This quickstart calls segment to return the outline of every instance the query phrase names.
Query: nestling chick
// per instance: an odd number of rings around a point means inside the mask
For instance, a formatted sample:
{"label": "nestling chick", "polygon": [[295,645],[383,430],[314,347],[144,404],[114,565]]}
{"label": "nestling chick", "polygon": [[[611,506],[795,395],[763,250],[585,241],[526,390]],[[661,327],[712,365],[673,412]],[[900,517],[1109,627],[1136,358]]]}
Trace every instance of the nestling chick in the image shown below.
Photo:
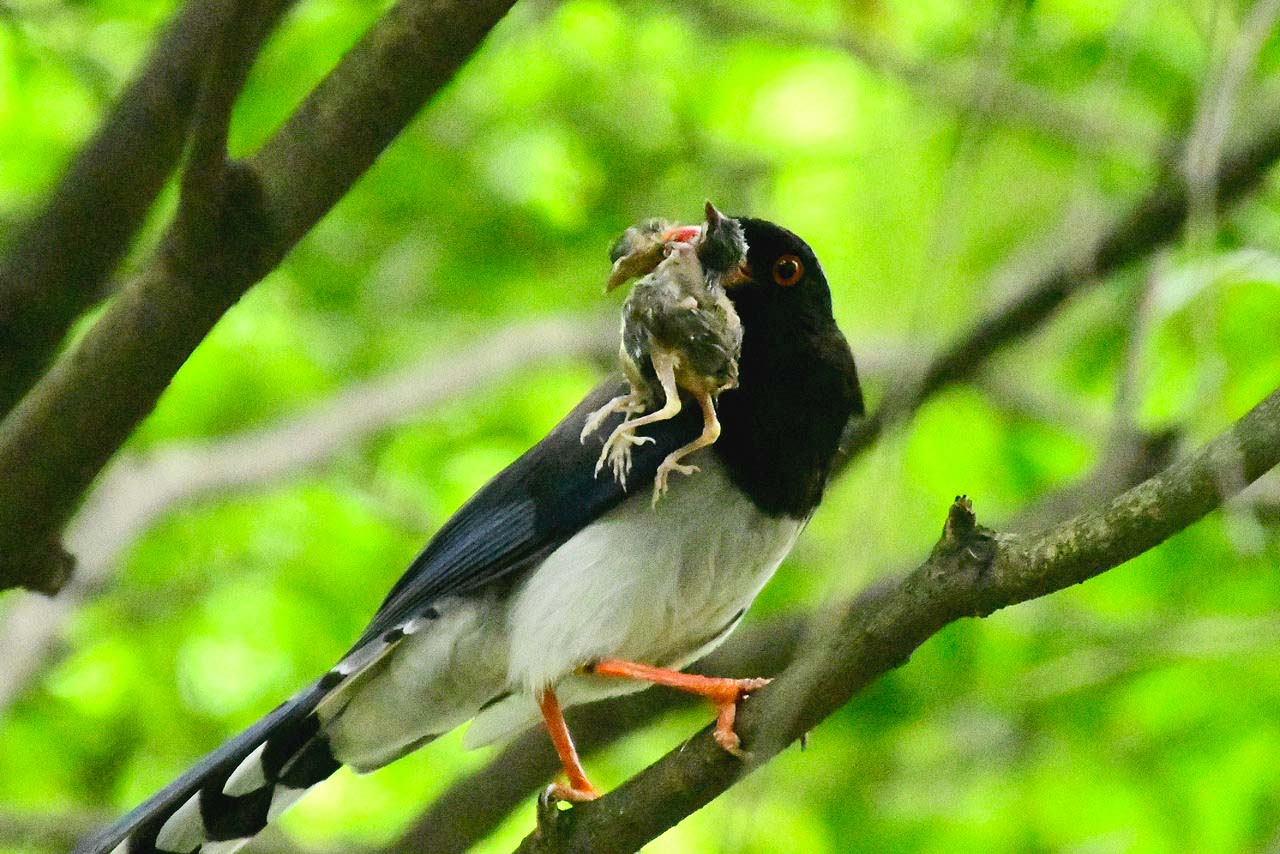
{"label": "nestling chick", "polygon": [[[655,476],[654,503],[665,493],[670,472],[693,474],[698,468],[681,462],[688,455],[715,442],[721,433],[714,402],[721,391],[736,387],[742,340],[741,323],[724,289],[743,279],[741,268],[747,248],[740,223],[725,217],[708,201],[705,226],[689,235],[693,242],[682,240],[691,229],[675,230],[647,223],[623,236],[624,253],[615,260],[615,273],[639,270],[655,256],[653,235],[676,236],[661,243],[667,256],[637,282],[624,305],[620,360],[632,390],[594,413],[583,430],[583,437],[596,430],[609,414],[623,410],[628,417],[605,441],[596,472],[608,461],[621,484],[630,470],[631,447],[654,440],[636,433],[640,427],[677,416],[681,409],[680,389],[694,397],[702,410],[704,429],[696,439],[665,457]],[[637,419],[630,416],[644,409],[652,410]],[[638,260],[632,260],[627,251],[635,251]]]}
{"label": "nestling chick", "polygon": [[[701,234],[700,226],[679,226],[658,218],[651,218],[627,229],[611,246],[609,256],[613,266],[605,287],[606,294],[633,278],[651,274],[667,256],[671,246],[679,243],[692,241]],[[631,388],[627,394],[615,397],[588,417],[580,435],[582,442],[599,428],[609,416],[622,411],[628,419],[633,414],[644,410],[652,398],[645,393],[647,382],[633,380],[624,342],[620,347],[620,362],[630,382]],[[618,481],[625,486],[625,476],[630,467],[627,454],[625,470],[615,471]],[[625,336],[626,322],[624,316],[623,331]]]}

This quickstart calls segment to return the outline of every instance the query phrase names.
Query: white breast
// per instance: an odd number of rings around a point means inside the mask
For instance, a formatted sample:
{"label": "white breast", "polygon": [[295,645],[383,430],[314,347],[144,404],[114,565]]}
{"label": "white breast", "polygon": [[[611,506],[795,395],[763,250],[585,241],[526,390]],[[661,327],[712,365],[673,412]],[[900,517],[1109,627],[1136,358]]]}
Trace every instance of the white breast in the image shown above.
{"label": "white breast", "polygon": [[580,666],[602,658],[620,658],[680,669],[722,640],[791,548],[803,524],[798,519],[766,517],[731,483],[714,453],[705,451],[692,458],[703,470],[689,478],[674,474],[669,493],[651,509],[650,482],[632,484],[639,493],[564,543],[508,595],[438,603],[439,617],[408,638],[353,690],[343,710],[325,725],[337,757],[363,771],[384,764],[430,736],[444,732],[476,714],[465,741],[471,747],[517,734],[540,717],[535,700],[546,686],[555,685],[562,704],[568,706],[645,687],[632,681],[573,675]]}
{"label": "white breast", "polygon": [[648,499],[650,483],[636,483],[631,487],[642,492],[583,530],[551,555],[513,595],[508,618],[510,646],[508,675],[511,685],[535,693],[595,659],[611,657],[677,667],[719,639],[754,598],[794,543],[803,523],[797,519],[766,517],[732,484],[715,454],[707,450],[694,459],[702,470],[689,478],[674,474],[671,489],[654,509]]}

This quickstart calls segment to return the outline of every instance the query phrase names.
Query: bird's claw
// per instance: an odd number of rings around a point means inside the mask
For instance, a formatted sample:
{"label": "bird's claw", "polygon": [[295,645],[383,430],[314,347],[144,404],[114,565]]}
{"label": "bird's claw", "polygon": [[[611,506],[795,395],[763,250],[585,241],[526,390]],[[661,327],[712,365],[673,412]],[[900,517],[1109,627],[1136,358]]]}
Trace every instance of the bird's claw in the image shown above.
{"label": "bird's claw", "polygon": [[593,800],[599,797],[599,793],[592,789],[587,790],[577,789],[557,781],[545,787],[537,798],[536,811],[536,821],[539,831],[546,833],[554,832],[561,817],[561,811],[558,804],[562,802],[577,803]]}
{"label": "bird's claw", "polygon": [[597,431],[608,414],[600,411],[591,414],[584,425],[579,437],[580,444],[585,444],[587,437]]}
{"label": "bird's claw", "polygon": [[664,496],[668,488],[668,477],[672,471],[688,476],[701,471],[696,465],[682,464],[668,457],[660,465],[654,478],[654,494],[652,503],[655,507],[658,501]]}
{"label": "bird's claw", "polygon": [[727,752],[740,759],[749,759],[749,754],[741,748],[741,740],[734,728],[737,706],[740,701],[769,683],[770,678],[725,679],[723,687],[718,689],[711,697],[719,712],[713,736],[718,745]]}
{"label": "bird's claw", "polygon": [[579,436],[580,443],[584,443],[589,436],[596,432],[611,415],[621,412],[629,419],[632,415],[644,409],[644,405],[631,394],[613,399],[589,415]]}
{"label": "bird's claw", "polygon": [[539,799],[540,806],[546,805],[553,809],[556,801],[572,803],[580,803],[594,800],[600,798],[600,793],[590,786],[583,789],[575,788],[565,783],[556,781],[546,787]]}
{"label": "bird's claw", "polygon": [[596,477],[607,462],[611,467],[616,480],[625,488],[627,476],[630,472],[632,464],[631,457],[631,447],[656,442],[653,437],[636,435],[633,431],[628,429],[628,424],[624,421],[613,433],[605,443],[595,468]]}
{"label": "bird's claw", "polygon": [[734,680],[739,690],[739,699],[749,695],[753,692],[761,689],[768,685],[773,679],[765,677],[757,677],[755,678],[747,678]]}
{"label": "bird's claw", "polygon": [[741,742],[739,737],[735,731],[731,729],[727,730],[716,729],[713,733],[713,737],[719,746],[728,753],[740,759],[748,759],[748,754],[741,747]]}

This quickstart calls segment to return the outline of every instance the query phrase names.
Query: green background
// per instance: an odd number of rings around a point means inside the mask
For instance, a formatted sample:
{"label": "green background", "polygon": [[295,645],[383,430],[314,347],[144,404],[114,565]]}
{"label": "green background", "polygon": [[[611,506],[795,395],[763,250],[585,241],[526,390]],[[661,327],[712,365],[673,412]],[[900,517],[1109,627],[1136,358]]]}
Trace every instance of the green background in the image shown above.
{"label": "green background", "polygon": [[[544,317],[606,318],[619,299],[601,296],[611,238],[647,215],[695,220],[708,196],[727,212],[767,217],[804,235],[821,258],[874,407],[890,382],[1111,222],[1158,179],[1171,147],[1223,94],[1222,71],[1249,27],[1249,4],[1146,0],[971,3],[957,0],[692,4],[577,1],[519,3],[463,71],[290,257],[232,309],[184,367],[126,452],[160,451],[175,442],[268,427],[352,385],[436,355],[443,361],[500,327]],[[649,847],[663,851],[1262,851],[1280,848],[1280,593],[1276,515],[1248,501],[1216,515],[1133,562],[1079,588],[948,629],[812,733],[808,751],[791,750]],[[59,656],[0,717],[0,813],[85,816],[128,809],[339,657],[424,540],[479,486],[542,434],[610,367],[604,360],[569,357],[540,361],[340,449],[306,472],[175,506],[128,549],[108,589],[75,614]],[[1171,247],[1094,287],[972,382],[939,395],[844,475],[752,613],[751,620],[838,599],[927,554],[954,494],[972,495],[981,520],[995,525],[1107,463],[1108,437],[1126,429],[1176,430],[1186,449],[1210,437],[1272,389],[1280,376],[1280,192],[1270,184],[1225,219],[1203,213]],[[33,210],[128,79],[173,4],[148,0],[8,0],[0,6],[0,234]],[[369,777],[340,771],[282,822],[301,846],[328,851],[389,841],[437,794],[488,755],[463,752],[457,733]],[[233,154],[260,144],[382,9],[374,3],[303,0],[266,47],[234,115]],[[588,761],[597,783],[612,788],[704,724],[706,713],[674,715]],[[1228,110],[1232,138],[1265,122],[1280,46],[1268,37]],[[482,848],[507,851],[532,827],[531,799]],[[173,201],[170,194],[122,276],[145,258]]]}

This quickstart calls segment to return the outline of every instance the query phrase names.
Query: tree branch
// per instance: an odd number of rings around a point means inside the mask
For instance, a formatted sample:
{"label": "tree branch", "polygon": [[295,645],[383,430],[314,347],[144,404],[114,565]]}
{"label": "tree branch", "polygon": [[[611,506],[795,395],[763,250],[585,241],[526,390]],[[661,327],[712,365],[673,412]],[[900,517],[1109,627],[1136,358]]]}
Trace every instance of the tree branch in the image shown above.
{"label": "tree branch", "polygon": [[[941,352],[922,374],[890,383],[891,391],[871,417],[850,423],[845,432],[836,469],[843,468],[874,443],[883,431],[908,419],[934,393],[970,375],[1000,349],[1027,336],[1058,310],[1068,299],[1175,238],[1187,223],[1190,207],[1187,181],[1176,171],[1165,176],[1126,216],[1079,254],[1031,282],[999,309],[982,317]],[[1223,210],[1260,184],[1280,156],[1280,117],[1272,117],[1265,130],[1239,145],[1220,165],[1216,203]]]}
{"label": "tree branch", "polygon": [[443,360],[434,354],[394,371],[348,387],[304,411],[267,426],[213,440],[177,442],[151,452],[122,456],[110,465],[67,530],[67,545],[79,564],[79,572],[56,598],[31,595],[13,603],[0,626],[0,649],[8,651],[0,665],[0,717],[59,650],[68,618],[87,600],[97,595],[109,582],[126,548],[160,517],[201,497],[281,479],[325,461],[340,449],[447,402],[478,391],[521,372],[566,359],[605,357],[614,353],[616,322],[611,318],[570,316],[523,323],[498,331]]}
{"label": "tree branch", "polygon": [[956,499],[941,539],[926,562],[909,574],[888,578],[864,593],[834,621],[810,635],[802,658],[740,708],[737,728],[752,756],[744,763],[727,754],[712,739],[707,729],[601,800],[577,806],[524,839],[520,852],[631,852],[705,804],[790,744],[877,678],[904,663],[918,646],[949,623],[966,616],[985,616],[1001,608],[1060,590],[1118,566],[1194,523],[1280,461],[1280,392],[1279,388],[1224,433],[1193,456],[1120,495],[1103,508],[1085,513],[1036,535],[996,534],[977,525],[967,500]]}
{"label": "tree branch", "polygon": [[[103,282],[122,257],[182,151],[205,63],[219,26],[219,0],[190,0],[164,31],[134,82],[122,93],[114,109],[72,162],[45,206],[17,234],[6,257],[0,263],[0,418],[11,409],[47,366],[74,319],[101,295]],[[249,25],[264,34],[270,31],[293,0],[263,0]]]}
{"label": "tree branch", "polygon": [[[245,24],[257,0],[222,0],[221,21],[217,39],[207,61],[197,105],[186,167],[181,178],[179,206],[173,231],[175,237],[190,238],[195,235],[218,234],[219,229],[214,225],[227,207],[224,198],[228,190],[229,170],[227,143],[233,109],[261,43]],[[187,254],[196,250],[185,248]]]}
{"label": "tree branch", "polygon": [[822,31],[809,24],[797,23],[797,16],[758,13],[736,3],[716,2],[707,4],[678,4],[681,16],[695,15],[708,33],[719,34],[730,28],[745,30],[792,47],[807,49],[817,44],[850,55],[871,71],[901,82],[932,108],[940,105],[967,112],[976,108],[1006,126],[1018,128],[1092,152],[1107,152],[1122,147],[1145,152],[1159,144],[1158,132],[1153,126],[1119,114],[1105,115],[1096,110],[1082,110],[1060,101],[1036,86],[1025,84],[986,63],[930,59],[917,62],[847,28],[832,32]]}
{"label": "tree branch", "polygon": [[197,243],[203,252],[188,252],[193,237],[172,227],[150,267],[125,287],[73,352],[60,360],[0,426],[0,589],[21,585],[46,592],[56,592],[70,575],[70,561],[58,542],[58,534],[87,486],[156,402],[169,380],[220,317],[251,285],[272,269],[371,163],[429,97],[447,81],[515,0],[405,0],[388,10],[257,154],[229,173],[221,214]]}

